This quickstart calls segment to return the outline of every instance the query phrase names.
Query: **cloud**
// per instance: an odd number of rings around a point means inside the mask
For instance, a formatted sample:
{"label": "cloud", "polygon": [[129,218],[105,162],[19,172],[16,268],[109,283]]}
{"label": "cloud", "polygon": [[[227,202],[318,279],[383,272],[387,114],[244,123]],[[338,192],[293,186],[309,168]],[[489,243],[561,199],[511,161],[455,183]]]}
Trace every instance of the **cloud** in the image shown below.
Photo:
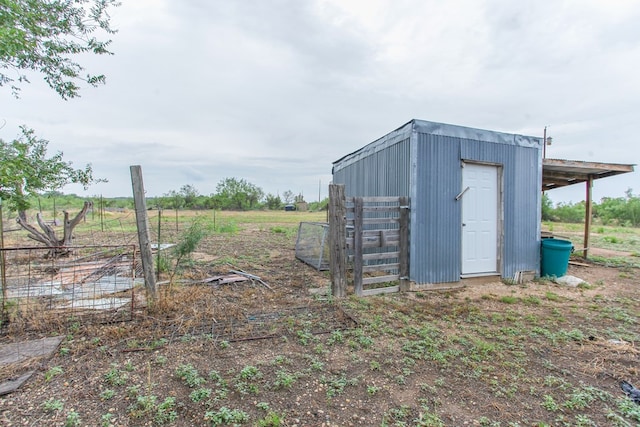
{"label": "cloud", "polygon": [[[414,118],[540,136],[545,125],[554,139],[549,156],[607,162],[638,163],[636,119],[640,113],[640,82],[635,75],[640,67],[639,3],[629,0],[606,3],[597,0],[548,2],[375,0],[363,1],[321,0],[310,1],[274,0],[256,2],[139,0],[125,3],[113,11],[113,26],[120,30],[113,37],[113,56],[80,58],[89,72],[105,72],[108,85],[97,89],[85,88],[80,99],[63,102],[38,77],[24,90],[22,100],[8,100],[0,111],[8,124],[0,132],[2,138],[14,137],[18,124],[26,123],[78,166],[91,161],[97,174],[111,181],[91,188],[88,193],[103,192],[105,196],[130,195],[129,165],[142,164],[148,194],[158,195],[191,183],[203,194],[213,193],[216,183],[226,177],[245,178],[271,193],[292,190],[317,197],[319,181],[326,187],[333,161],[361,147]],[[618,197],[639,178],[638,173],[597,181],[595,190]],[[552,199],[577,201],[585,197],[583,187],[549,193]]]}

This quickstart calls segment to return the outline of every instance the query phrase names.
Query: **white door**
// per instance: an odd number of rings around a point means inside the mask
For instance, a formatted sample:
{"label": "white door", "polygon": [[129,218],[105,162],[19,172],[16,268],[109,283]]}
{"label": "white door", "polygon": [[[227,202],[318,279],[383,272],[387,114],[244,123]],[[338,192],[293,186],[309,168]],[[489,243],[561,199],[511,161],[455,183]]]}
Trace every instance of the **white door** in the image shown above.
{"label": "white door", "polygon": [[461,199],[462,205],[462,275],[489,274],[497,272],[498,232],[498,168],[493,166],[465,163],[462,169],[463,193]]}

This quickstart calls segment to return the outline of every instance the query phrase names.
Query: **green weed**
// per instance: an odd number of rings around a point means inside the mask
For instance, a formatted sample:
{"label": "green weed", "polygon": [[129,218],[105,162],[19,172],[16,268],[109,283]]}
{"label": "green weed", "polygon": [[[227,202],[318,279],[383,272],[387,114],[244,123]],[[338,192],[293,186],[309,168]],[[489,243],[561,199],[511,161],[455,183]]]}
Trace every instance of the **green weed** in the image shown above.
{"label": "green weed", "polygon": [[45,371],[45,381],[48,382],[50,381],[55,377],[60,375],[64,373],[63,369],[59,366],[55,366],[50,368],[46,373]]}
{"label": "green weed", "polygon": [[189,396],[191,400],[192,401],[196,403],[209,398],[211,396],[212,390],[208,388],[201,388],[191,392]]}
{"label": "green weed", "polygon": [[247,413],[243,411],[235,409],[230,409],[226,407],[222,407],[216,411],[207,411],[204,417],[207,422],[212,426],[238,425],[248,421],[249,417]]}
{"label": "green weed", "polygon": [[104,400],[109,400],[111,399],[115,396],[116,392],[110,389],[107,389],[100,393],[100,398]]}
{"label": "green weed", "polygon": [[67,415],[64,426],[67,427],[76,427],[81,425],[81,421],[80,417],[78,413],[72,410]]}
{"label": "green weed", "polygon": [[193,388],[199,386],[207,381],[202,377],[194,366],[190,364],[183,364],[178,367],[176,371],[176,375],[186,383],[188,387]]}
{"label": "green weed", "polygon": [[126,384],[128,380],[128,375],[118,369],[116,364],[112,364],[110,370],[104,375],[104,379],[106,383],[112,386],[120,386]]}
{"label": "green weed", "polygon": [[282,426],[284,421],[283,416],[273,411],[269,411],[264,418],[261,419],[256,422],[256,427],[278,427]]}
{"label": "green weed", "polygon": [[287,389],[291,387],[296,380],[296,375],[283,370],[278,370],[276,373],[276,379],[274,382],[274,389]]}
{"label": "green weed", "polygon": [[64,403],[60,400],[55,398],[51,398],[49,399],[43,403],[43,407],[46,412],[61,411],[64,409]]}

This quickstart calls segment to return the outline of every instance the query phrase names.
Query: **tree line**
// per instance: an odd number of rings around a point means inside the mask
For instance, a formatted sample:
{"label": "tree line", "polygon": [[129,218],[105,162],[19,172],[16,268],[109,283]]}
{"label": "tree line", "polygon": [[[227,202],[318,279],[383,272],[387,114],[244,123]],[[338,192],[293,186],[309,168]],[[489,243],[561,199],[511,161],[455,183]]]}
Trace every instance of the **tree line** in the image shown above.
{"label": "tree line", "polygon": [[[147,200],[148,206],[166,209],[198,209],[243,210],[264,209],[277,210],[281,209],[286,205],[292,204],[298,206],[302,203],[306,203],[302,194],[295,195],[291,190],[287,190],[281,194],[265,194],[262,188],[242,178],[228,177],[221,180],[216,186],[216,192],[209,195],[201,195],[193,185],[184,185],[178,190],[172,190],[159,197]],[[325,208],[319,205],[326,206],[327,201],[310,203],[312,209]]]}
{"label": "tree line", "polygon": [[[634,195],[633,191],[630,187],[625,193],[625,197],[612,198],[608,197],[602,198],[600,202],[593,202],[592,210],[594,220],[603,225],[613,225],[633,227],[640,227],[640,195]],[[544,194],[542,200],[542,220],[546,221],[576,223],[584,222],[586,209],[586,203],[583,201],[576,203],[559,203],[554,206],[547,194]]]}
{"label": "tree line", "polygon": [[[159,197],[148,197],[146,201],[148,209],[194,210],[203,209],[230,210],[242,211],[249,210],[282,210],[285,205],[293,205],[297,207],[304,203],[307,209],[314,211],[326,210],[328,205],[328,199],[307,203],[302,194],[294,194],[291,190],[287,190],[280,194],[265,194],[260,187],[241,178],[232,177],[221,180],[217,185],[215,194],[203,195],[192,185],[184,185],[178,189],[169,191]],[[64,209],[80,209],[88,198],[93,203],[95,209],[134,209],[133,197],[104,198],[100,196],[82,197],[75,194],[65,194],[59,191],[49,191],[41,194],[33,194],[26,198],[24,203],[32,209],[51,212],[55,216]],[[15,208],[7,207],[10,212],[15,212]]]}

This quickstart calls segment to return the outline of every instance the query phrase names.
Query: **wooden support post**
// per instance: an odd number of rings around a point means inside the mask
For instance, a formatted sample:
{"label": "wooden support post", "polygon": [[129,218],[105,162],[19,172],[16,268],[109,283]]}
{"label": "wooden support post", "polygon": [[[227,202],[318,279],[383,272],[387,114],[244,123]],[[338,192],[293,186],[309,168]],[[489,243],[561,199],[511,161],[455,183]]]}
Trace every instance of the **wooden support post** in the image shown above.
{"label": "wooden support post", "polygon": [[590,231],[592,218],[592,196],[593,178],[590,174],[586,183],[586,195],[585,218],[585,225],[583,247],[584,247],[583,254],[583,258],[587,259],[588,255],[590,235]]}
{"label": "wooden support post", "polygon": [[3,219],[2,200],[0,199],[0,262],[2,294],[2,301],[0,319],[3,323],[3,325],[6,318],[7,292],[6,273],[6,261],[4,247],[4,236]]}
{"label": "wooden support post", "polygon": [[355,294],[359,296],[363,296],[363,205],[364,205],[362,197],[356,197],[354,200],[354,261],[353,273]]}
{"label": "wooden support post", "polygon": [[400,197],[399,200],[400,209],[399,226],[400,235],[399,246],[399,269],[400,291],[410,291],[409,268],[409,201],[409,197]]}
{"label": "wooden support post", "polygon": [[150,298],[151,306],[157,301],[157,288],[153,268],[153,263],[149,233],[149,229],[143,181],[141,166],[134,165],[130,167],[137,225],[139,243],[146,289],[148,298]]}
{"label": "wooden support post", "polygon": [[338,184],[331,184],[329,187],[329,203],[328,210],[330,257],[331,290],[334,297],[343,299],[346,295],[346,212],[345,189],[344,185]]}

